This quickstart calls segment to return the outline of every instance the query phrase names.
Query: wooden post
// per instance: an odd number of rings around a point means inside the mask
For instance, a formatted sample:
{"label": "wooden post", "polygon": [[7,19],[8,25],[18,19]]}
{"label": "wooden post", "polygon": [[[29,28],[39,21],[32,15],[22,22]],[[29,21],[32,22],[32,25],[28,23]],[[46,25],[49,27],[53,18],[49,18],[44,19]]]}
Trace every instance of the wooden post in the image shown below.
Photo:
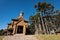
{"label": "wooden post", "polygon": [[23,31],[24,36],[26,32],[26,28],[24,24]]}
{"label": "wooden post", "polygon": [[16,24],[16,33],[17,35],[18,26]]}
{"label": "wooden post", "polygon": [[13,33],[11,34],[15,34],[15,33],[16,28],[14,24]]}

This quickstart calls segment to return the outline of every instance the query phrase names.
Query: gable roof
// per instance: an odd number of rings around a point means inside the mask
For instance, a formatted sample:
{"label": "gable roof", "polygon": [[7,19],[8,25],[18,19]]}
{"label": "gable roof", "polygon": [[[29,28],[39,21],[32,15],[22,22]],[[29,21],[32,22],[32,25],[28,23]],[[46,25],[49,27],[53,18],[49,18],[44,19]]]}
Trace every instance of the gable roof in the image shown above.
{"label": "gable roof", "polygon": [[18,21],[18,19],[12,19],[12,21]]}

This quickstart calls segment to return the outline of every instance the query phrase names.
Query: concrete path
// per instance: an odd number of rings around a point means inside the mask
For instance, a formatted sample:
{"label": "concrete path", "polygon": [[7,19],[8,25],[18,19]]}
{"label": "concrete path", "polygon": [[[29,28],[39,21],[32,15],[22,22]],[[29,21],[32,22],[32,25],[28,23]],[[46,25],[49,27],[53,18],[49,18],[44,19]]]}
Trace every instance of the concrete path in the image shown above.
{"label": "concrete path", "polygon": [[33,35],[24,35],[20,34],[16,34],[12,36],[7,36],[2,39],[4,40],[37,40],[35,36]]}

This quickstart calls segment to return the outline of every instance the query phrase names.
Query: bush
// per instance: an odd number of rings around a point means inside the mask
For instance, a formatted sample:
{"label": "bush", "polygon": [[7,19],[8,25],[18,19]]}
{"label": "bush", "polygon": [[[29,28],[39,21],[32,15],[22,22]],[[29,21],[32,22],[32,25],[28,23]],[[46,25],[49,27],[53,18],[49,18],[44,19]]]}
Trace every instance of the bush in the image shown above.
{"label": "bush", "polygon": [[4,35],[4,30],[2,28],[0,31],[0,36]]}

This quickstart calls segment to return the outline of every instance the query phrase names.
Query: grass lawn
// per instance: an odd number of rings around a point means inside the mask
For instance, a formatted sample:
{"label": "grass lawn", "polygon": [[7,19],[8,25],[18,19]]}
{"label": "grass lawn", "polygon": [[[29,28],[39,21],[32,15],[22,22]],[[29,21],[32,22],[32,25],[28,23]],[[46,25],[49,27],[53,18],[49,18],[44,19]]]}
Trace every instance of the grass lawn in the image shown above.
{"label": "grass lawn", "polygon": [[60,40],[60,35],[36,35],[36,38],[39,40]]}
{"label": "grass lawn", "polygon": [[4,37],[5,36],[0,36],[0,40],[2,40]]}

